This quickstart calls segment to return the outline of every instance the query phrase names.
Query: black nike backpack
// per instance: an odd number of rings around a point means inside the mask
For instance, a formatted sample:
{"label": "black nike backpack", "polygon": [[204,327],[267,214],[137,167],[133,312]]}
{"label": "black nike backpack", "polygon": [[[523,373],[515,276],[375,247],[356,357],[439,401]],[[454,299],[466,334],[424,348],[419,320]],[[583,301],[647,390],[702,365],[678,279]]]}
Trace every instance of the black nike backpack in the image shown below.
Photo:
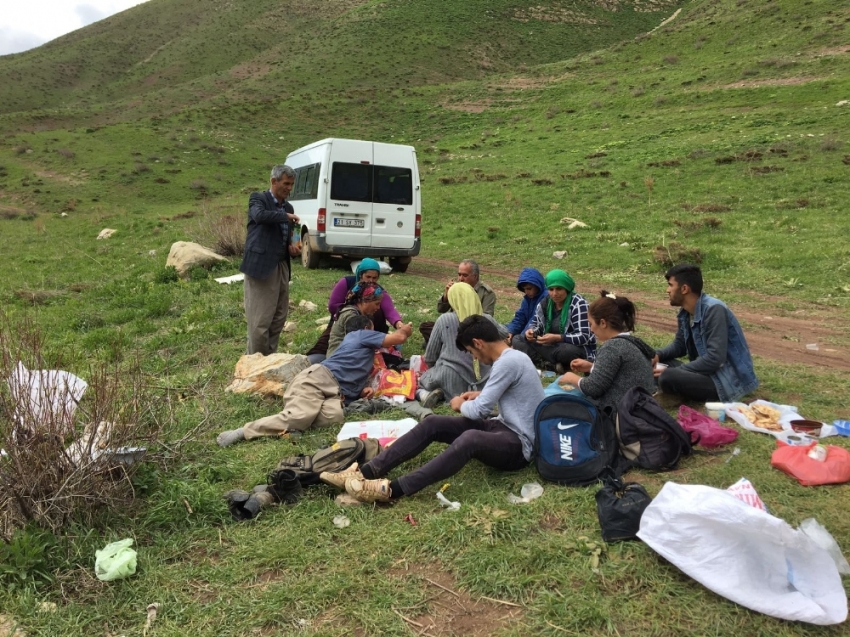
{"label": "black nike backpack", "polygon": [[618,450],[614,427],[609,413],[600,409],[584,397],[571,394],[557,394],[545,398],[538,406],[534,414],[535,442],[535,460],[539,475],[545,480],[568,486],[586,486],[596,483],[603,471],[613,463]]}

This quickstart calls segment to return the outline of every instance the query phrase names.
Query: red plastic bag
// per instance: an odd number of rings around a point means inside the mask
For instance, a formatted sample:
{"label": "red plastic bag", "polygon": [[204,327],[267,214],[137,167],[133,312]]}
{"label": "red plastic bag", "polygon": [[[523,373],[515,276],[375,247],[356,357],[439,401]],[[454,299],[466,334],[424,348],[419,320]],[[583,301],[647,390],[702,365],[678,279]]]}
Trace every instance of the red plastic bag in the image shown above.
{"label": "red plastic bag", "polygon": [[795,478],[804,486],[812,486],[830,484],[838,484],[850,482],[850,453],[844,448],[832,445],[827,445],[827,458],[822,462],[809,457],[808,453],[816,445],[800,446],[791,446],[777,439],[777,448],[773,453],[771,459],[771,465]]}
{"label": "red plastic bag", "polygon": [[678,421],[685,431],[691,434],[692,439],[696,440],[695,444],[708,448],[715,447],[730,443],[737,439],[739,434],[737,430],[721,426],[719,422],[685,405],[680,405],[677,417]]}
{"label": "red plastic bag", "polygon": [[414,400],[417,385],[415,376],[413,371],[409,370],[398,371],[387,369],[381,369],[373,379],[372,385],[375,390],[374,397],[399,395],[404,397],[408,400]]}

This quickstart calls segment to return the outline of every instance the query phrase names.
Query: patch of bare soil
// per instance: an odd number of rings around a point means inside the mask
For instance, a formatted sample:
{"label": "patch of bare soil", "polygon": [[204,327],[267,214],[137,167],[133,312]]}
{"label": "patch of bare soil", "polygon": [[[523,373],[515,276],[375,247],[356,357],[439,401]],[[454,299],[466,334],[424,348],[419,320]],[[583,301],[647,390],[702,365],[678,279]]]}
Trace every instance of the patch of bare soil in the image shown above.
{"label": "patch of bare soil", "polygon": [[838,55],[850,52],[850,45],[839,45],[839,46],[824,48],[820,50],[815,53],[815,57],[821,57]]}
{"label": "patch of bare soil", "polygon": [[491,100],[487,99],[480,101],[466,101],[451,103],[445,101],[442,105],[444,109],[472,113],[480,113],[486,110],[491,104]]}
{"label": "patch of bare soil", "polygon": [[545,76],[537,77],[517,76],[507,79],[500,83],[489,84],[488,87],[491,91],[497,89],[504,90],[524,90],[529,89],[542,88],[550,84],[560,82],[574,76],[571,72],[556,76]]}
{"label": "patch of bare soil", "polygon": [[[850,371],[850,348],[823,344],[848,335],[835,327],[847,325],[843,310],[798,301],[794,311],[781,310],[776,304],[787,302],[786,298],[752,294],[758,306],[751,310],[737,306],[732,308],[744,328],[750,349],[756,355],[786,363],[803,365],[836,371]],[[676,334],[676,308],[671,308],[661,285],[656,296],[631,291],[627,296],[639,306],[638,319],[641,325],[655,331]],[[500,305],[511,310],[519,305],[520,296],[515,287],[517,273],[486,267],[482,279],[493,287],[500,299]],[[407,273],[444,282],[455,275],[457,264],[452,261],[421,257],[415,258]],[[588,291],[610,288],[610,284],[581,280],[581,289]],[[819,349],[814,352],[807,350],[806,344],[819,343]],[[514,304],[504,302],[510,298]]]}
{"label": "patch of bare soil", "polygon": [[488,637],[517,621],[523,615],[523,607],[516,603],[484,597],[474,598],[464,591],[458,589],[453,577],[433,563],[423,565],[409,565],[409,570],[398,569],[389,573],[401,579],[419,578],[429,594],[425,609],[421,610],[394,609],[413,632],[419,635],[461,635],[467,637]]}
{"label": "patch of bare soil", "polygon": [[789,78],[782,78],[758,80],[745,80],[725,85],[721,88],[733,89],[731,88],[754,88],[766,86],[790,86],[799,85],[818,80],[823,78],[815,77],[791,77]]}
{"label": "patch of bare soil", "polygon": [[549,6],[539,5],[525,8],[516,9],[513,14],[513,19],[523,23],[527,23],[532,20],[537,21],[565,24],[597,24],[599,21],[595,18],[572,8],[557,5]]}
{"label": "patch of bare soil", "polygon": [[237,79],[258,78],[262,77],[269,73],[272,65],[253,62],[247,62],[242,64],[234,66],[229,72],[231,76]]}

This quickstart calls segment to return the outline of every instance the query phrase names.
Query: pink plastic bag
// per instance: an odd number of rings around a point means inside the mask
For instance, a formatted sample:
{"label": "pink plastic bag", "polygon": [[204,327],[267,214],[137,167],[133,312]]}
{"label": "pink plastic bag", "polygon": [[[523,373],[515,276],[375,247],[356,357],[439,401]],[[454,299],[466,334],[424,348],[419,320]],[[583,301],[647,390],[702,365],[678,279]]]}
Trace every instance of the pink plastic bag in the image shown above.
{"label": "pink plastic bag", "polygon": [[733,442],[739,435],[737,430],[721,426],[719,422],[685,405],[681,405],[677,417],[678,421],[685,431],[691,434],[692,439],[699,439],[694,443],[707,448],[716,447]]}

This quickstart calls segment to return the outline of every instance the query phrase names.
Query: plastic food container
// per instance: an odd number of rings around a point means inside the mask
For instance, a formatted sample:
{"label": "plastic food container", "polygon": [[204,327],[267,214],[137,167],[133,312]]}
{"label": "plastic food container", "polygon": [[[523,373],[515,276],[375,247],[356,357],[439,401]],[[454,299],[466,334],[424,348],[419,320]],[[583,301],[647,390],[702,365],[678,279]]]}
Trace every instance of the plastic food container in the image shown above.
{"label": "plastic food container", "polygon": [[725,404],[720,402],[708,402],[704,404],[706,413],[709,417],[721,422],[725,421],[726,414],[725,413]]}
{"label": "plastic food container", "polygon": [[804,419],[796,419],[798,420],[793,420],[789,423],[794,431],[798,433],[804,433],[816,437],[820,435],[823,424],[822,422]]}

